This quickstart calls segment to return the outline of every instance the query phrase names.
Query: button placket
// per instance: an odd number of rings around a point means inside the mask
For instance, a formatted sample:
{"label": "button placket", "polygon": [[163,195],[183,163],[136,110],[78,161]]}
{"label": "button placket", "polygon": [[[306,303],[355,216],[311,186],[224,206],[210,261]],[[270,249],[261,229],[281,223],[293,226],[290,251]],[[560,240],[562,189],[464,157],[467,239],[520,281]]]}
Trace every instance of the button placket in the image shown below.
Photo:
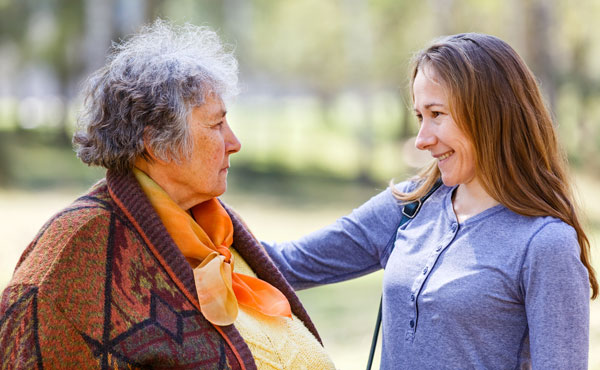
{"label": "button placket", "polygon": [[414,339],[415,328],[418,317],[416,305],[416,301],[428,276],[439,259],[442,251],[451,244],[455,237],[458,230],[459,226],[456,222],[452,222],[450,226],[450,234],[446,239],[446,241],[441,243],[435,248],[435,252],[431,253],[421,274],[418,275],[413,284],[413,292],[410,296],[410,301],[413,302],[414,310],[414,316],[410,319],[409,324],[410,329],[407,330],[405,334],[405,340],[410,341]]}

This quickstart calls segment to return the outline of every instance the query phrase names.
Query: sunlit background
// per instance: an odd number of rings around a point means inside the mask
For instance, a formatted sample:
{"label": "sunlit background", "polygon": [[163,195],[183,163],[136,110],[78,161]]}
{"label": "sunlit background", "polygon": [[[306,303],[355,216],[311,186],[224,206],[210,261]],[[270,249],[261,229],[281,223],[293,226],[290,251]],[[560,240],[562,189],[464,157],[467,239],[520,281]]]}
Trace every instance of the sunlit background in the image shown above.
{"label": "sunlit background", "polygon": [[[78,92],[82,79],[103,64],[111,43],[125,37],[156,17],[213,27],[235,50],[240,63],[242,94],[228,105],[230,121],[244,148],[232,158],[229,187],[224,199],[241,213],[259,239],[292,239],[335,220],[386,187],[390,178],[398,181],[414,173],[424,158],[412,149],[416,126],[410,110],[407,80],[410,56],[437,36],[470,31],[494,34],[507,41],[523,56],[540,81],[570,161],[594,249],[600,241],[600,25],[600,1],[536,0],[303,0],[283,1],[261,0],[85,0],[0,0],[0,290],[8,284],[17,258],[45,221],[104,175],[102,170],[85,167],[75,158],[70,141],[80,103]],[[300,293],[339,369],[364,369],[379,297],[381,278],[380,273],[358,280]],[[592,303],[590,369],[600,369],[600,304]]]}

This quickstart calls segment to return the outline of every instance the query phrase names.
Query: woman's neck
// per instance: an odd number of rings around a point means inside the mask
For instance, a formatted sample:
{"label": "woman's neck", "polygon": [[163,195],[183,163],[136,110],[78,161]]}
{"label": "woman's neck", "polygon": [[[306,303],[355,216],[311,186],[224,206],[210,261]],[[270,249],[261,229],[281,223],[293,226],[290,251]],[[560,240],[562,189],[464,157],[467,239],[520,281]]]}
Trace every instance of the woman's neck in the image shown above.
{"label": "woman's neck", "polygon": [[462,223],[468,219],[498,204],[500,204],[486,192],[477,179],[474,179],[468,183],[460,184],[455,191],[452,199],[453,209],[459,223]]}
{"label": "woman's neck", "polygon": [[209,197],[202,197],[190,191],[186,185],[178,181],[170,174],[169,165],[165,165],[158,161],[149,162],[141,158],[138,158],[135,163],[135,167],[142,171],[162,188],[174,202],[178,204],[183,210],[188,211],[194,206],[211,198]]}

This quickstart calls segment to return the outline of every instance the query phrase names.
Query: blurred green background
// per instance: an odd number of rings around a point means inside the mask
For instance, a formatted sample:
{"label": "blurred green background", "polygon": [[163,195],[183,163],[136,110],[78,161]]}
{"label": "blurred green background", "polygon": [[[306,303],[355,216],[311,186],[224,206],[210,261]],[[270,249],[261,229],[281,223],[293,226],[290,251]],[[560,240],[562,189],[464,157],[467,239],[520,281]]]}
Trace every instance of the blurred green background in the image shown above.
{"label": "blurred green background", "polygon": [[[186,22],[213,27],[234,48],[240,63],[242,94],[229,104],[230,122],[244,147],[232,159],[228,191],[223,198],[241,213],[259,238],[273,240],[295,238],[335,220],[386,187],[389,179],[403,180],[427,159],[412,148],[416,125],[412,117],[407,82],[410,55],[437,36],[462,32],[489,32],[507,41],[523,56],[540,81],[546,99],[554,115],[561,142],[567,151],[598,267],[600,235],[600,32],[600,1],[534,0],[304,0],[282,1],[260,0],[45,0],[0,0],[0,241],[0,289],[7,285],[19,255],[45,221],[104,175],[102,170],[84,166],[75,158],[70,142],[80,104],[78,93],[82,79],[103,64],[110,45],[158,16],[180,23]],[[300,292],[301,296],[321,332],[326,346],[339,369],[364,369],[380,292],[381,272],[358,280]],[[592,302],[590,368],[600,370],[600,304]]]}

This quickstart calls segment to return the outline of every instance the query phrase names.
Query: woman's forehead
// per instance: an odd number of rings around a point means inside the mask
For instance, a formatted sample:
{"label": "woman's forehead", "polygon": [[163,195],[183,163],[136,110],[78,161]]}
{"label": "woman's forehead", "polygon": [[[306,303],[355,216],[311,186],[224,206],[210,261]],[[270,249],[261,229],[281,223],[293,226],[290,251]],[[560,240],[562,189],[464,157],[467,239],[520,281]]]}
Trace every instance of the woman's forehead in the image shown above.
{"label": "woman's forehead", "polygon": [[194,118],[206,120],[210,120],[219,119],[223,117],[227,113],[225,105],[222,99],[218,95],[214,94],[208,94],[205,98],[203,104],[199,105],[193,107],[191,114]]}
{"label": "woman's forehead", "polygon": [[440,75],[436,69],[432,64],[427,62],[423,62],[418,66],[417,71],[415,78],[419,74],[425,77],[430,81],[435,84],[442,86],[444,85],[443,81],[440,76]]}

